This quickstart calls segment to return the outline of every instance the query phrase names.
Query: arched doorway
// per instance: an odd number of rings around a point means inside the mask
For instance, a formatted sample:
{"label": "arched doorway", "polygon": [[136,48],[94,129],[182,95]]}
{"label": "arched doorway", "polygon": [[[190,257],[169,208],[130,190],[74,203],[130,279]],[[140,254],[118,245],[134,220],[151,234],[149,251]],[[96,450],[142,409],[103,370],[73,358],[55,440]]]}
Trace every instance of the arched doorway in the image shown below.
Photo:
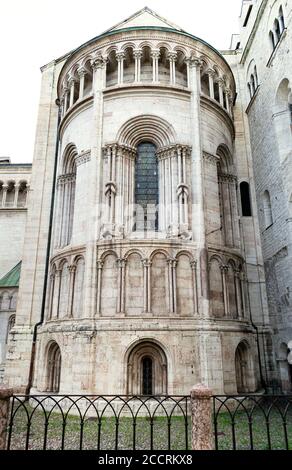
{"label": "arched doorway", "polygon": [[46,391],[54,393],[58,393],[60,387],[61,365],[61,352],[59,347],[57,343],[53,342],[49,347],[47,357],[47,374],[46,387]]}
{"label": "arched doorway", "polygon": [[242,341],[239,344],[236,349],[235,356],[235,363],[236,379],[237,393],[246,393],[254,391],[254,385],[252,364],[251,359],[249,347],[246,343]]}
{"label": "arched doorway", "polygon": [[160,346],[153,342],[149,341],[142,341],[132,348],[132,349],[129,353],[127,363],[127,393],[131,395],[156,395],[167,394],[167,361],[165,353]]}

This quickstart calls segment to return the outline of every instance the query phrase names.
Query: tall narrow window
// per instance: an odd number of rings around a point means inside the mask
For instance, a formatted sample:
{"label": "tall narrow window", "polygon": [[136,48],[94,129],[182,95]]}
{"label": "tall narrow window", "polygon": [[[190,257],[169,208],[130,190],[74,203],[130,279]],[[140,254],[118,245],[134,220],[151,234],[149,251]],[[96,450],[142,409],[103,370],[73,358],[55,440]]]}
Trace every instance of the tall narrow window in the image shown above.
{"label": "tall narrow window", "polygon": [[250,192],[249,185],[247,182],[241,182],[240,185],[241,206],[242,210],[242,216],[252,216],[251,209]]}
{"label": "tall narrow window", "polygon": [[149,357],[144,357],[142,360],[142,394],[145,395],[153,395],[152,388],[153,379],[152,375],[153,371],[152,370],[152,359]]}
{"label": "tall narrow window", "polygon": [[138,145],[137,154],[137,158],[135,170],[135,193],[136,217],[135,230],[140,231],[146,230],[153,231],[157,231],[158,229],[158,166],[156,154],[156,148],[154,144],[147,142],[145,142]]}
{"label": "tall narrow window", "polygon": [[267,228],[271,225],[273,224],[272,209],[270,195],[268,191],[266,190],[263,195],[263,205],[265,224],[265,228]]}

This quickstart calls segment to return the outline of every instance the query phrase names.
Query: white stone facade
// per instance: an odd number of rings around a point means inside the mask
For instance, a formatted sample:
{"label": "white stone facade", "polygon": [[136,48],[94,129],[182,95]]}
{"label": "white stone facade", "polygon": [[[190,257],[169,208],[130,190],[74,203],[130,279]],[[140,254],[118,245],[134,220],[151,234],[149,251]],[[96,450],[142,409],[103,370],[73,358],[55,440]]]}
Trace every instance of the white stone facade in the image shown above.
{"label": "white stone facade", "polygon": [[[274,384],[278,378],[272,344],[273,331],[268,309],[260,232],[256,202],[256,190],[246,108],[247,86],[241,52],[234,50],[221,54],[209,45],[164,20],[146,8],[126,21],[80,47],[72,53],[43,67],[42,87],[23,258],[20,292],[15,325],[11,332],[6,365],[6,380],[12,386],[25,389],[28,385],[38,392],[125,394],[187,394],[195,382],[203,382],[217,393],[251,392]],[[50,253],[46,255],[51,223],[49,212],[54,201]],[[56,182],[54,187],[55,160],[56,164]],[[43,298],[44,284],[46,288],[45,303]]]}

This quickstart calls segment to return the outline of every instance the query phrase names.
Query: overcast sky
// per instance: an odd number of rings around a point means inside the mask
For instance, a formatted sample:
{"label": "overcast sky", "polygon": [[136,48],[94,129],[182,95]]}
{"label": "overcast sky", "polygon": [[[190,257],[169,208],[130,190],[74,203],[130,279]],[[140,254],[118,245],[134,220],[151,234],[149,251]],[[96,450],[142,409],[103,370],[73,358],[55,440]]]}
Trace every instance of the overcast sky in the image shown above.
{"label": "overcast sky", "polygon": [[0,156],[11,156],[12,163],[32,161],[41,77],[40,67],[54,59],[59,57],[128,17],[146,5],[161,15],[190,33],[203,39],[218,49],[229,49],[231,34],[238,32],[238,21],[242,0],[181,0],[177,1],[163,0],[125,0],[121,1],[75,0],[0,0],[0,29],[1,59],[0,82],[1,97],[0,116]]}

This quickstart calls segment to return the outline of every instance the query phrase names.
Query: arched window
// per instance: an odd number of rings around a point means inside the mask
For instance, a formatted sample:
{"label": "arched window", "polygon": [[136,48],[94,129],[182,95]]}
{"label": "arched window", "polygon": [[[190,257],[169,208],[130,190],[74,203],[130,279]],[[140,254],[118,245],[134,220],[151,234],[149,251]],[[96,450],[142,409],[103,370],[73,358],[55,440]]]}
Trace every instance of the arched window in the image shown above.
{"label": "arched window", "polygon": [[57,243],[57,247],[64,247],[70,243],[72,235],[74,215],[75,197],[76,171],[76,166],[75,159],[77,156],[77,151],[75,146],[71,144],[67,148],[64,153],[62,164],[62,173],[58,179],[58,214],[56,219]]}
{"label": "arched window", "polygon": [[141,231],[145,230],[154,231],[158,231],[158,164],[156,154],[156,148],[154,144],[149,142],[144,142],[139,144],[137,150],[137,157],[135,169],[135,202],[136,214],[135,231]]}
{"label": "arched window", "polygon": [[152,387],[153,379],[153,362],[151,357],[147,356],[143,358],[141,362],[142,366],[142,394],[145,395],[152,395],[153,393]]}
{"label": "arched window", "polygon": [[266,190],[263,195],[263,208],[264,212],[265,228],[267,228],[273,224],[272,209],[269,191]]}
{"label": "arched window", "polygon": [[136,345],[129,353],[127,363],[127,393],[132,395],[152,395],[167,394],[167,361],[165,353],[160,346],[150,341],[145,340]]}
{"label": "arched window", "polygon": [[60,387],[61,365],[61,352],[59,347],[57,343],[53,342],[50,346],[48,351],[47,360],[47,372],[46,391],[54,393],[58,393]]}
{"label": "arched window", "polygon": [[8,321],[6,337],[6,343],[7,345],[9,333],[14,326],[15,324],[15,314],[14,314],[10,316]]}
{"label": "arched window", "polygon": [[246,182],[241,182],[240,185],[241,206],[242,212],[242,216],[251,216],[252,214],[251,210],[250,191],[249,184]]}

